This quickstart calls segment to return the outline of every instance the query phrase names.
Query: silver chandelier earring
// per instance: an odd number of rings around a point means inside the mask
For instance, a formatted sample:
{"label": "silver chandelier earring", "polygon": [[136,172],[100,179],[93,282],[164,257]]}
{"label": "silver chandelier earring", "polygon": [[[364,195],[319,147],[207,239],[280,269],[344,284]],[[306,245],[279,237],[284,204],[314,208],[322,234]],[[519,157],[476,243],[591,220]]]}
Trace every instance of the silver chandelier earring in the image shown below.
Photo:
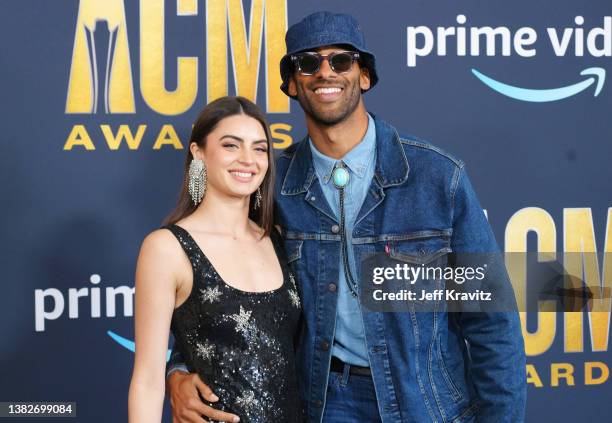
{"label": "silver chandelier earring", "polygon": [[258,187],[256,193],[256,198],[255,200],[254,209],[259,209],[261,206],[262,200],[262,196],[261,192],[260,187]]}
{"label": "silver chandelier earring", "polygon": [[201,159],[196,158],[191,161],[189,168],[188,189],[194,204],[195,205],[199,204],[205,194],[206,190],[206,184],[207,174],[206,167],[204,163]]}

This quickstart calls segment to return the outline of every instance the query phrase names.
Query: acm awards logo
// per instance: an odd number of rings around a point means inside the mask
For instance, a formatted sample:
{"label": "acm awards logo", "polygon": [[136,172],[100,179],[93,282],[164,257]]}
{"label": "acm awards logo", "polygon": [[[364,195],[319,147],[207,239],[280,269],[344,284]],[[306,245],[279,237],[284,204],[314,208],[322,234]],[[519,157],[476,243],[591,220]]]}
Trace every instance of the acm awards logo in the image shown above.
{"label": "acm awards logo", "polygon": [[[155,151],[163,148],[182,149],[183,145],[173,124],[138,123],[136,104],[138,95],[147,108],[162,116],[179,116],[193,109],[203,107],[196,102],[200,88],[206,86],[206,103],[228,94],[232,76],[235,94],[255,100],[258,93],[265,95],[265,110],[269,113],[289,113],[289,99],[279,88],[281,81],[278,65],[285,51],[284,37],[287,27],[287,0],[253,0],[247,17],[241,0],[207,0],[205,11],[199,11],[198,0],[149,0],[139,2],[139,36],[137,40],[129,40],[127,27],[138,23],[127,21],[123,0],[80,0],[77,16],[66,101],[65,113],[95,115],[71,128],[63,147],[67,151],[95,150],[98,145],[113,150],[125,149],[134,150],[139,149],[143,140],[149,138]],[[189,19],[200,19],[205,29],[205,42],[189,38],[188,42],[193,43],[193,56],[180,56],[176,58],[176,85],[168,88],[164,66],[173,53],[166,47],[165,38],[171,36],[164,31],[166,19]],[[275,148],[285,148],[292,143],[291,125],[284,123],[273,123],[271,127]],[[130,114],[126,123],[114,126],[97,123],[104,114]],[[134,72],[138,72],[139,86],[134,86]],[[138,69],[134,68],[132,60],[138,54]],[[262,61],[265,72],[261,76],[259,71]],[[199,56],[206,56],[205,67]],[[168,14],[169,8],[175,11],[173,15]],[[249,22],[249,32],[246,26],[247,18]]]}

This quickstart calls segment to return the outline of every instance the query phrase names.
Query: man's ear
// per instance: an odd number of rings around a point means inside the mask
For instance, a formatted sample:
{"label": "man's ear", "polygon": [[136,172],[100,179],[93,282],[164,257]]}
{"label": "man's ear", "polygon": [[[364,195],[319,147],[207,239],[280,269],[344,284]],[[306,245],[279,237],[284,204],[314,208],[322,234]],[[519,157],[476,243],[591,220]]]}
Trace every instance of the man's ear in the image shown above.
{"label": "man's ear", "polygon": [[288,84],[288,88],[287,90],[290,96],[295,97],[297,96],[297,87],[294,74],[289,77]]}
{"label": "man's ear", "polygon": [[365,67],[361,67],[360,70],[360,87],[362,91],[367,91],[370,87],[370,76],[369,69]]}

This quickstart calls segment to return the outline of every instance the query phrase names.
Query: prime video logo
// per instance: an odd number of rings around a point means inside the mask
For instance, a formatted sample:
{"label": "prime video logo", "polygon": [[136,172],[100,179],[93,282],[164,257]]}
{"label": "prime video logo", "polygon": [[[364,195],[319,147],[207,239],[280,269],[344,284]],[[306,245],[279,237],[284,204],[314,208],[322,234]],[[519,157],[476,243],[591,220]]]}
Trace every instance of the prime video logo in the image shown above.
{"label": "prime video logo", "polygon": [[[121,298],[123,305],[120,316],[132,318],[135,288],[128,285],[112,287],[107,287],[103,290],[98,286],[103,278],[98,274],[91,274],[89,280],[91,286],[76,288],[69,288],[66,293],[56,288],[36,289],[34,293],[35,313],[35,332],[43,332],[47,330],[47,322],[56,320],[65,315],[66,310],[69,319],[76,319],[84,317],[83,309],[88,310],[90,318],[102,318],[102,306],[104,305],[104,318],[117,318],[117,299]],[[130,351],[135,352],[134,342],[115,333],[108,329],[106,334],[117,343]],[[168,351],[167,359],[169,359],[170,351]]]}
{"label": "prime video logo", "polygon": [[[466,26],[467,17],[461,14],[456,17],[457,26],[430,28],[426,26],[407,26],[407,67],[416,67],[418,59],[431,55],[444,56],[451,54],[458,56],[495,56],[499,54],[506,56],[516,55],[527,58],[536,56],[537,52],[535,45],[538,39],[538,32],[533,27],[521,27],[513,31],[509,28],[504,26],[493,27],[489,26]],[[576,57],[612,57],[612,16],[604,16],[602,25],[588,29],[584,28],[585,20],[583,16],[576,16],[574,20],[575,26],[559,29],[551,27],[546,28],[547,43],[558,58],[572,55]],[[473,75],[490,88],[508,97],[518,100],[532,102],[547,102],[560,100],[575,95],[593,85],[595,86],[594,96],[598,96],[602,89],[605,79],[605,69],[598,67],[591,67],[581,71],[580,75],[587,77],[575,83],[555,88],[534,89],[515,86],[498,81],[475,69],[471,70]]]}

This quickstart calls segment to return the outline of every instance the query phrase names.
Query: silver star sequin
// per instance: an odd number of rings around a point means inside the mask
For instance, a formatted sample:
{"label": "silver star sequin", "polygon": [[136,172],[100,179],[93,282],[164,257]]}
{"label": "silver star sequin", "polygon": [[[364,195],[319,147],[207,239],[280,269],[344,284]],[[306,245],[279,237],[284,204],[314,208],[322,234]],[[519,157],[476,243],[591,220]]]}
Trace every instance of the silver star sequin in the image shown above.
{"label": "silver star sequin", "polygon": [[247,409],[247,410],[251,408],[255,405],[257,401],[256,401],[254,392],[249,390],[250,391],[243,392],[241,396],[236,399],[236,404]]}
{"label": "silver star sequin", "polygon": [[297,292],[293,290],[289,290],[289,296],[292,303],[295,307],[299,307],[300,305],[300,301],[299,296]]}
{"label": "silver star sequin", "polygon": [[212,288],[200,289],[201,294],[200,297],[202,302],[206,302],[213,303],[219,300],[219,298],[222,294],[218,287],[219,286],[216,286]]}
{"label": "silver star sequin", "polygon": [[240,313],[231,315],[229,317],[236,322],[236,332],[245,332],[252,328],[249,321],[252,311],[245,311],[241,304],[240,309]]}
{"label": "silver star sequin", "polygon": [[212,345],[205,341],[206,342],[202,343],[198,342],[196,345],[196,354],[200,357],[205,360],[212,358],[214,351],[214,345]]}

